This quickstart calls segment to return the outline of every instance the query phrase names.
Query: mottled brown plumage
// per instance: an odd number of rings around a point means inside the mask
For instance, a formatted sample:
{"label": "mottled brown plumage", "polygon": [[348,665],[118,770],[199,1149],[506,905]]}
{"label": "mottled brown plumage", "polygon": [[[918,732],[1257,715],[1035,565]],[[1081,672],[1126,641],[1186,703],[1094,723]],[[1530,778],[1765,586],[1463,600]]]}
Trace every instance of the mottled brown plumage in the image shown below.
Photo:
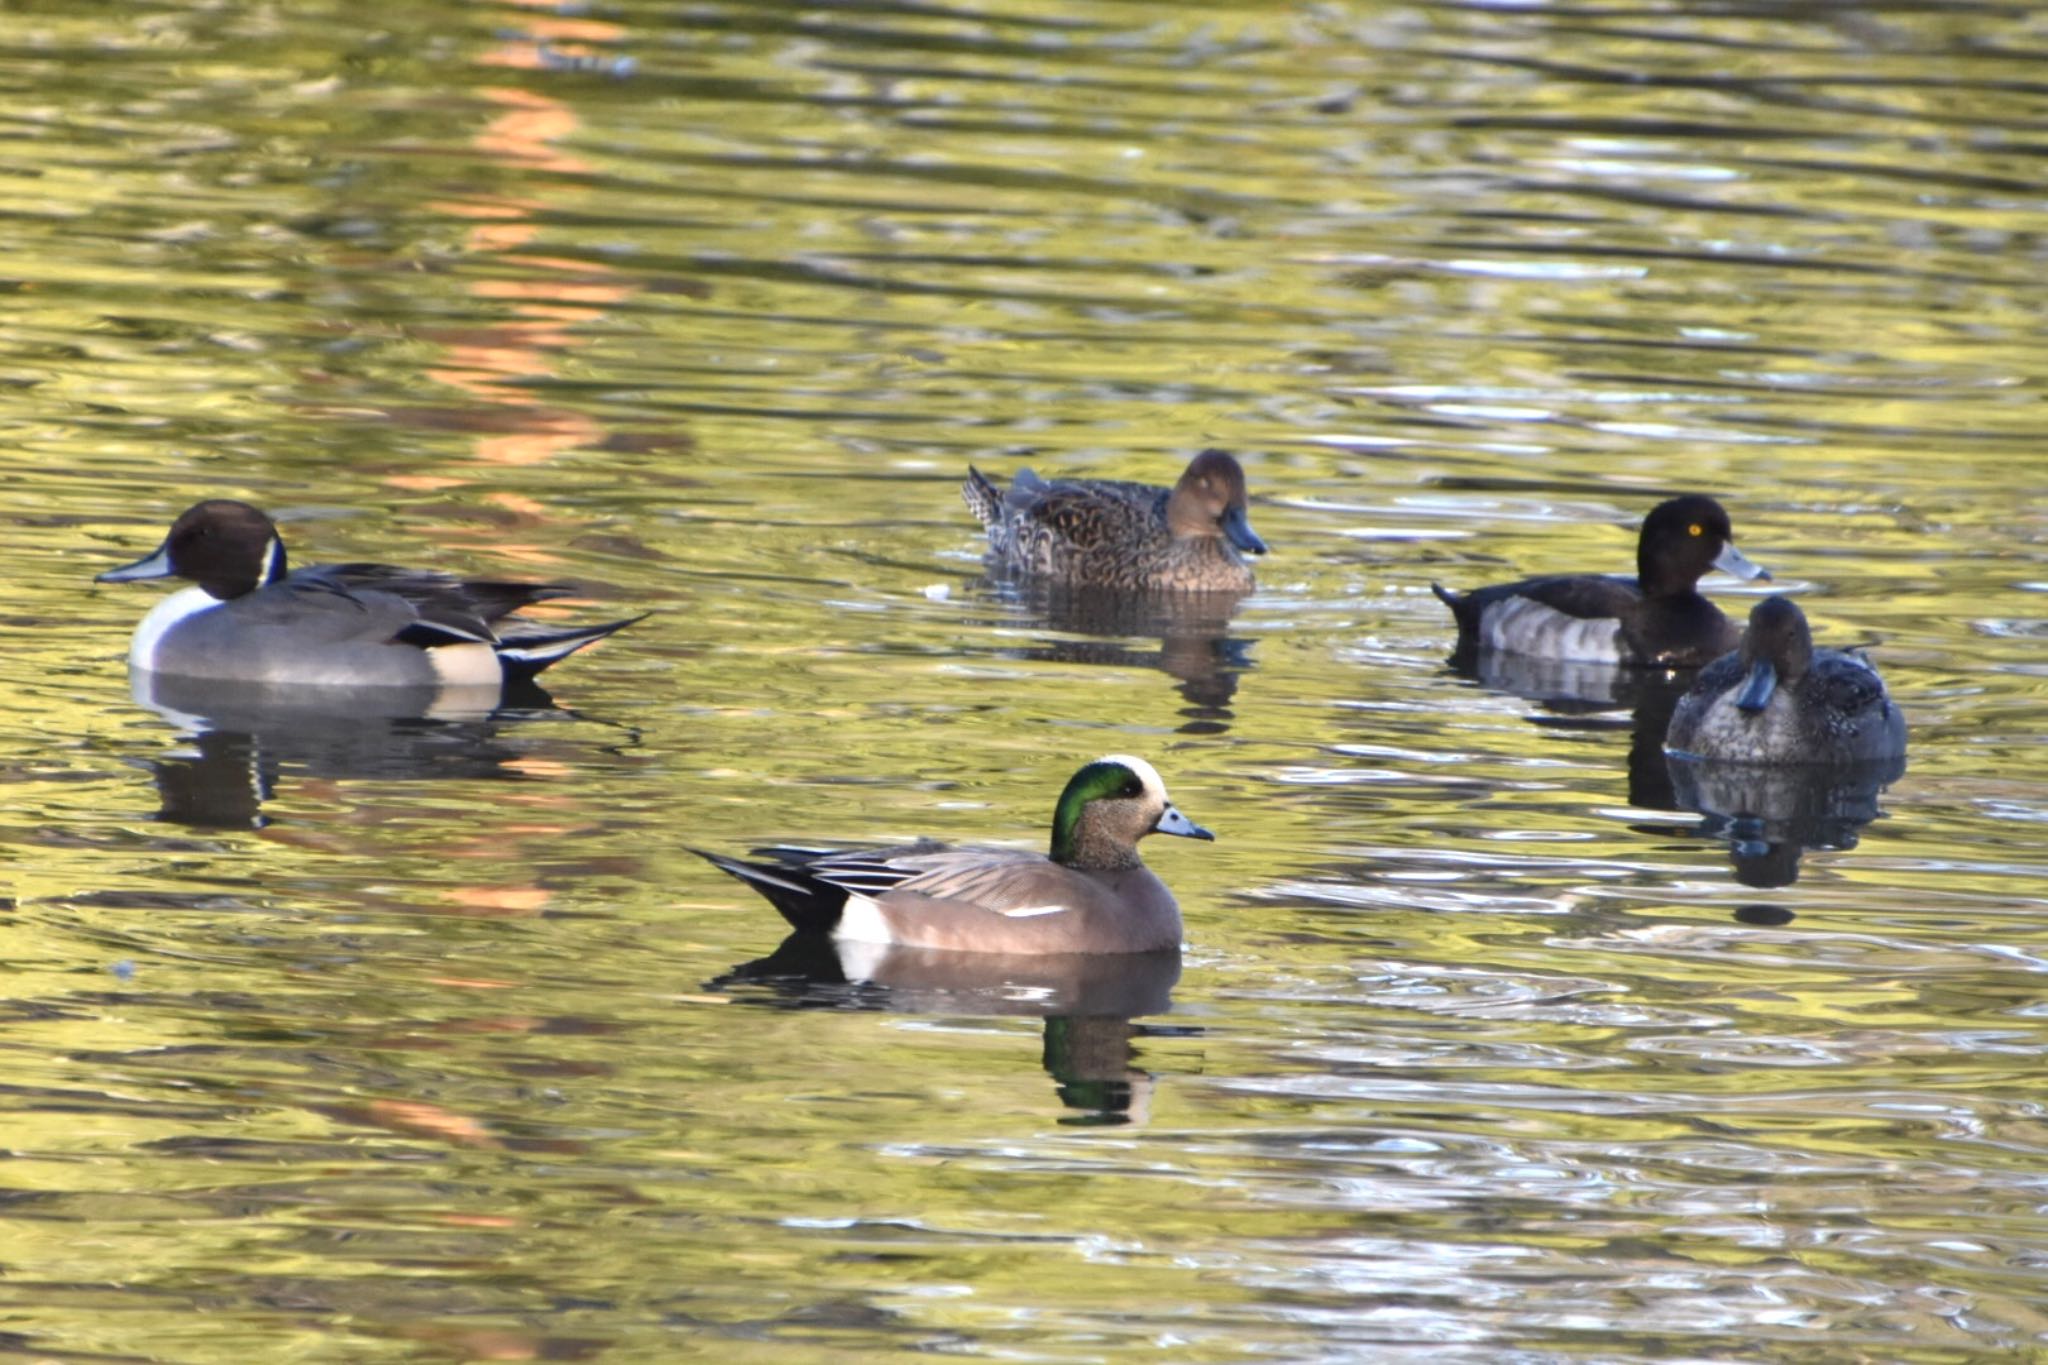
{"label": "mottled brown plumage", "polygon": [[987,530],[989,562],[999,571],[1038,577],[1074,586],[1126,591],[1249,592],[1256,581],[1242,554],[1265,554],[1266,546],[1248,525],[1245,477],[1237,459],[1218,449],[1198,454],[1173,488],[1111,480],[1046,481],[1021,469],[1007,491],[974,468],[962,488],[964,500]]}

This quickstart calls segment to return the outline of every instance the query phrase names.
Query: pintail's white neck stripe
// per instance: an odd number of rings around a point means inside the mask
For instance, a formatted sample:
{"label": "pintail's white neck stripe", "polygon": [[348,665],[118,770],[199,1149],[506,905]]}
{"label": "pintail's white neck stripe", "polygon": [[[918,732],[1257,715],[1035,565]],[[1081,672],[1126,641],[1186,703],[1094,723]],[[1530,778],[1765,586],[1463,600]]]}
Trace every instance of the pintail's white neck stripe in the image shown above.
{"label": "pintail's white neck stripe", "polygon": [[264,567],[259,586],[263,586],[277,581],[284,576],[287,562],[285,548],[280,537],[272,534],[267,543],[263,558]]}
{"label": "pintail's white neck stripe", "polygon": [[133,636],[129,658],[132,666],[147,671],[161,668],[157,657],[166,636],[183,621],[199,613],[219,606],[220,602],[200,586],[190,586],[176,592],[158,602],[142,620]]}

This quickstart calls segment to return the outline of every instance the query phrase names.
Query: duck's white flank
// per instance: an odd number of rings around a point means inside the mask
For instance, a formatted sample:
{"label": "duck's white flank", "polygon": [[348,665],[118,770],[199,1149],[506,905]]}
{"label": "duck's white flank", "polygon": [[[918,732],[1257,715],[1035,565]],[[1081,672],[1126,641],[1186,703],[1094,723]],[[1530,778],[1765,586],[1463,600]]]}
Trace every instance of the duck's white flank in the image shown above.
{"label": "duck's white flank", "polygon": [[1599,663],[1616,663],[1620,660],[1619,623],[1614,617],[1575,618],[1531,598],[1513,596],[1485,608],[1480,621],[1483,644],[1492,649],[1557,659]]}
{"label": "duck's white flank", "polygon": [[197,585],[184,588],[159,601],[140,622],[132,639],[129,660],[132,667],[145,670],[157,670],[156,654],[162,639],[174,627],[187,618],[220,605],[220,601]]}
{"label": "duck's white flank", "polygon": [[503,670],[495,652],[489,643],[435,645],[423,651],[441,683],[453,687],[465,687],[501,684],[504,677]]}
{"label": "duck's white flank", "polygon": [[840,917],[832,932],[832,937],[836,940],[882,945],[894,943],[894,935],[875,902],[866,896],[849,894],[842,908]]}

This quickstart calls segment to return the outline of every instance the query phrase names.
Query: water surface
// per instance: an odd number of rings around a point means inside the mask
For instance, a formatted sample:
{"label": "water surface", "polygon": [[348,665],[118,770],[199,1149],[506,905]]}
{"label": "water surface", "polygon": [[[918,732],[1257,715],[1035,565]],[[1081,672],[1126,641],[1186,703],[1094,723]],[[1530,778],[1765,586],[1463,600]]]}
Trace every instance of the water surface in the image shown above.
{"label": "water surface", "polygon": [[[2041,493],[2043,22],[2026,10],[1152,4],[454,6],[17,8],[1,23],[0,512],[10,553],[0,770],[3,1330],[27,1356],[115,1360],[892,1359],[1979,1359],[2044,1349],[2044,1030],[2048,521]],[[585,584],[572,613],[656,613],[494,715],[193,726],[130,695],[124,640],[157,591],[89,580],[147,550],[188,502],[222,494],[272,508],[300,562],[379,558]],[[1431,583],[1628,564],[1641,513],[1676,490],[1711,491],[1827,644],[1871,646],[1913,728],[1907,769],[1837,791],[1704,790],[1660,762],[1660,682],[1459,674]],[[1105,750],[1146,754],[1218,844],[1147,850],[1187,912],[1185,954],[1113,974],[894,968],[851,982],[686,847],[935,836],[1036,844],[1071,769]],[[1059,610],[986,581],[957,482],[974,465],[1165,481],[1208,444],[1242,454],[1269,556],[1256,595],[1221,615]],[[1734,614],[1766,588],[1709,582]]]}

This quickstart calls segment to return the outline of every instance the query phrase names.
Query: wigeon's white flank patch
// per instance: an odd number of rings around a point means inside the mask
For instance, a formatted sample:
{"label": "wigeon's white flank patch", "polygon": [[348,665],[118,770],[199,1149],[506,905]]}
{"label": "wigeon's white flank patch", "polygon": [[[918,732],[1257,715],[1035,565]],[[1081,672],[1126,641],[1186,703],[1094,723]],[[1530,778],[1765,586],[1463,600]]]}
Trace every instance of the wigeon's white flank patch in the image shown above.
{"label": "wigeon's white flank patch", "polygon": [[221,605],[220,601],[197,585],[180,590],[159,601],[140,622],[132,639],[129,660],[132,667],[148,671],[158,671],[157,653],[165,636],[181,622],[199,613]]}
{"label": "wigeon's white flank patch", "polygon": [[839,920],[832,933],[835,940],[884,945],[895,943],[895,936],[877,904],[866,896],[849,894],[842,908]]}
{"label": "wigeon's white flank patch", "polygon": [[1484,608],[1480,625],[1482,642],[1492,649],[1553,659],[1612,664],[1620,660],[1618,619],[1611,617],[1583,618],[1570,616],[1532,598],[1513,596]]}
{"label": "wigeon's white flank patch", "polygon": [[999,913],[1010,918],[1023,918],[1043,916],[1067,911],[1072,908],[1064,905],[1053,904],[999,910]]}

